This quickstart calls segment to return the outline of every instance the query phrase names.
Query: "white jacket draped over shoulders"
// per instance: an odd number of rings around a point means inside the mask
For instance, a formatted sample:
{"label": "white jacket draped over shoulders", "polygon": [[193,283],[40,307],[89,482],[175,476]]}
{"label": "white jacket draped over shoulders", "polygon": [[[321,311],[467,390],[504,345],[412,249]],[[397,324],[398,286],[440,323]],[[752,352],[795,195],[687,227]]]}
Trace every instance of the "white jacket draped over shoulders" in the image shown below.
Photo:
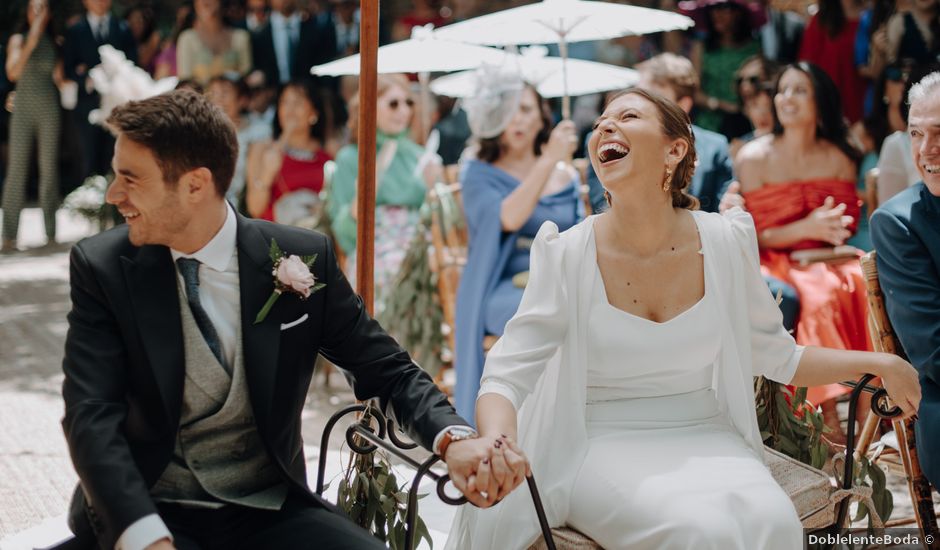
{"label": "white jacket draped over shoulders", "polygon": [[[567,518],[571,489],[588,446],[585,421],[587,329],[596,268],[593,239],[595,215],[560,235],[554,222],[543,223],[531,249],[529,280],[520,307],[487,357],[479,394],[496,393],[508,398],[519,412],[519,443],[529,458],[550,525],[563,526]],[[712,293],[720,311],[721,349],[714,373],[713,384],[720,407],[737,431],[762,460],[764,454],[754,407],[753,377],[759,375],[787,384],[795,373],[803,350],[782,327],[782,316],[760,273],[756,233],[751,216],[737,207],[723,215],[693,211],[703,245],[706,291]],[[457,512],[447,548],[482,550],[525,548],[541,535],[529,491],[524,484],[495,506],[485,511],[466,504]],[[625,350],[624,367],[629,368],[629,350]],[[629,456],[624,456],[624,467],[629,467]]]}

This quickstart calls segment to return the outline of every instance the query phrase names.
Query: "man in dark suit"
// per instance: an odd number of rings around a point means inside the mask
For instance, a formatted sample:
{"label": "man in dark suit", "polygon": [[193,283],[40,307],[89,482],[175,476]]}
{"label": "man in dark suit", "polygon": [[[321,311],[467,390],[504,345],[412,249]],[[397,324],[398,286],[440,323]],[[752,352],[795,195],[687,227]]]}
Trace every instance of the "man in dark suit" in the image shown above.
{"label": "man in dark suit", "polygon": [[293,80],[313,78],[310,73],[310,67],[333,60],[337,52],[335,28],[328,19],[309,16],[298,11],[296,0],[271,0],[271,13],[266,23],[252,34],[252,57],[255,68],[264,74],[266,85],[278,86]]}
{"label": "man in dark suit", "polygon": [[879,279],[885,298],[887,313],[907,357],[919,373],[922,392],[915,437],[920,464],[926,476],[935,487],[940,486],[940,72],[934,72],[912,87],[908,96],[910,105],[908,123],[914,163],[922,178],[921,182],[896,195],[875,211],[870,222],[871,235],[876,250]]}
{"label": "man in dark suit", "polygon": [[757,31],[761,44],[761,49],[765,57],[778,64],[783,65],[795,62],[797,59],[805,25],[805,21],[798,14],[791,11],[781,11],[774,8],[769,0],[762,0],[761,3],[766,14],[766,23]]}
{"label": "man in dark suit", "polygon": [[86,10],[85,16],[67,30],[63,50],[63,64],[66,77],[78,84],[78,98],[73,114],[79,132],[82,150],[82,178],[96,174],[105,174],[109,172],[114,140],[108,132],[88,120],[89,113],[100,106],[100,97],[93,87],[87,72],[100,63],[98,48],[106,44],[122,51],[127,58],[136,63],[137,59],[137,46],[132,34],[126,23],[110,14],[111,0],[82,0]]}
{"label": "man in dark suit", "polygon": [[[73,501],[70,524],[75,532],[96,540],[101,549],[218,548],[378,548],[382,545],[308,490],[299,421],[318,352],[347,372],[359,400],[378,398],[383,409],[419,444],[443,456],[456,486],[475,504],[487,506],[522,481],[526,466],[524,457],[496,440],[481,438],[457,414],[433,382],[368,314],[338,267],[330,240],[321,234],[240,217],[223,198],[233,174],[237,150],[235,130],[222,112],[197,93],[181,90],[115,108],[107,122],[117,135],[113,164],[116,176],[106,195],[128,223],[76,244],[71,253],[71,309],[63,365],[66,412],[62,422],[80,484]],[[264,305],[275,290],[281,291],[270,310]],[[276,241],[284,259],[270,257]]]}

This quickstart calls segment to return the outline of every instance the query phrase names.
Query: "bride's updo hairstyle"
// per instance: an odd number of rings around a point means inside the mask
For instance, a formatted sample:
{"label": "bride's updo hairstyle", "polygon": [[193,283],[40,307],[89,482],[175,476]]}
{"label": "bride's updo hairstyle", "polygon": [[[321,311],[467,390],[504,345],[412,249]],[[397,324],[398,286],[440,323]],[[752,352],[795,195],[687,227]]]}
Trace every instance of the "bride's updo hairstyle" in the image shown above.
{"label": "bride's updo hairstyle", "polygon": [[687,142],[688,149],[686,154],[676,167],[671,182],[670,191],[673,207],[694,210],[699,209],[699,200],[686,192],[690,185],[695,168],[697,157],[695,147],[695,140],[688,114],[675,103],[657,94],[638,88],[630,88],[612,96],[607,102],[608,105],[617,98],[630,94],[641,96],[655,105],[659,113],[662,131],[670,140],[681,139]]}

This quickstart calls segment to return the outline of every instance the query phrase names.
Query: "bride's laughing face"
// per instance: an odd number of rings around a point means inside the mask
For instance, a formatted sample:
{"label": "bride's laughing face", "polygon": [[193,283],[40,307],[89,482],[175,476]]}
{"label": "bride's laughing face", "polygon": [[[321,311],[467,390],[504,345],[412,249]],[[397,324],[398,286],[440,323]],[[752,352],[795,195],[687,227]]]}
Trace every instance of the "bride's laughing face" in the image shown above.
{"label": "bride's laughing face", "polygon": [[661,177],[664,171],[665,155],[670,142],[663,131],[659,113],[655,105],[640,95],[627,93],[610,102],[596,122],[588,146],[589,155],[595,171],[605,188],[612,190],[618,187],[617,182],[636,178],[649,179]]}

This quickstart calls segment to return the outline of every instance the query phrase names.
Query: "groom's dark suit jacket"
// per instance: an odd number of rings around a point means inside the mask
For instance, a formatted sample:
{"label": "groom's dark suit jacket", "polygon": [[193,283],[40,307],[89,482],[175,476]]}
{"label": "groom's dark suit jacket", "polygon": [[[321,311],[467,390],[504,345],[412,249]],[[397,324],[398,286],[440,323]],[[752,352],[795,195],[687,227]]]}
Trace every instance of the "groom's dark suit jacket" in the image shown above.
{"label": "groom's dark suit jacket", "polygon": [[[123,226],[79,242],[71,252],[71,311],[63,365],[65,376],[63,391],[66,407],[63,425],[74,465],[81,481],[71,507],[70,524],[74,531],[88,533],[89,523],[101,548],[113,548],[117,538],[133,522],[158,510],[147,492],[169,463],[179,425],[185,365],[176,270],[167,246],[133,247]],[[238,217],[237,241],[244,362],[250,398],[262,442],[291,489],[325,506],[307,487],[300,417],[318,351],[350,374],[357,399],[377,398],[414,440],[429,449],[436,434],[449,425],[465,424],[425,372],[371,318],[339,269],[330,241],[319,233]],[[282,294],[263,323],[252,323],[273,290],[272,262],[268,253],[272,237],[287,254],[318,255],[311,272],[326,286],[304,301],[292,294]],[[306,316],[306,320],[285,330],[280,327]]]}
{"label": "groom's dark suit jacket", "polygon": [[926,476],[935,487],[940,483],[940,197],[933,196],[923,183],[918,183],[893,197],[874,212],[870,222],[871,237],[876,250],[879,281],[884,294],[887,313],[902,346],[913,366],[918,370],[922,393],[915,430],[915,438],[920,465]]}

